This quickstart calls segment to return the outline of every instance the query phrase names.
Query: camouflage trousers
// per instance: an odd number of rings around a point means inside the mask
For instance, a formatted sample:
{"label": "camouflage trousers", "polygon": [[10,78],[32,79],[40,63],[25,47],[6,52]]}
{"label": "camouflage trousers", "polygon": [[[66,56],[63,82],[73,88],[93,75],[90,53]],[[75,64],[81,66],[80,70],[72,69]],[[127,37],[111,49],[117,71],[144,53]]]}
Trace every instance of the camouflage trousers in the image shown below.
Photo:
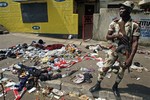
{"label": "camouflage trousers", "polygon": [[124,63],[126,59],[126,56],[120,53],[114,52],[116,51],[109,50],[109,52],[107,54],[106,59],[105,57],[104,67],[98,69],[98,73],[99,71],[98,76],[98,81],[102,81],[106,75],[109,69],[113,66],[116,61],[120,62],[119,63],[119,68],[117,69],[119,69],[117,73],[116,82],[119,83],[120,83],[120,82],[123,78],[125,70],[123,67]]}

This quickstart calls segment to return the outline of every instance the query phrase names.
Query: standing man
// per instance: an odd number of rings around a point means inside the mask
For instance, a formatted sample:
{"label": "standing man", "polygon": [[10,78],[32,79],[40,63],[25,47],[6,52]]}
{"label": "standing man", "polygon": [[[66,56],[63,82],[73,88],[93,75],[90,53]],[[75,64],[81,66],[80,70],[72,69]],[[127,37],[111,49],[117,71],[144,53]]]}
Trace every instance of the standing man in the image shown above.
{"label": "standing man", "polygon": [[120,5],[119,13],[121,18],[120,19],[116,19],[111,22],[109,26],[108,32],[106,38],[107,40],[111,40],[113,42],[111,48],[110,52],[109,52],[103,67],[102,69],[99,69],[98,79],[96,84],[91,88],[90,89],[89,91],[92,92],[100,90],[101,88],[100,86],[101,82],[107,73],[107,72],[112,66],[115,62],[116,61],[118,61],[120,64],[119,70],[117,74],[117,77],[115,83],[112,88],[114,95],[118,97],[120,96],[120,94],[118,90],[118,85],[121,81],[123,78],[125,70],[131,66],[133,59],[138,47],[138,42],[140,34],[139,32],[139,28],[138,24],[134,22],[131,18],[130,14],[134,7],[134,3],[131,1],[127,1],[121,4]]}

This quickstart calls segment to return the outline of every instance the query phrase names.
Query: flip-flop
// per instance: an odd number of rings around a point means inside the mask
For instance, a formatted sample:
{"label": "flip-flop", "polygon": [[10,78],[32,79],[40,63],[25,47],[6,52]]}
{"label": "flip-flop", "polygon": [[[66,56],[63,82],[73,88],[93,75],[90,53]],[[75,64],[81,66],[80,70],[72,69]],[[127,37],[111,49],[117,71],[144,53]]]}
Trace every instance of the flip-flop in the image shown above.
{"label": "flip-flop", "polygon": [[84,80],[84,75],[80,74],[76,74],[76,75],[72,81],[73,81],[73,82],[78,84],[83,82]]}
{"label": "flip-flop", "polygon": [[63,92],[57,89],[53,89],[52,92],[53,93],[58,96],[63,96],[65,94]]}

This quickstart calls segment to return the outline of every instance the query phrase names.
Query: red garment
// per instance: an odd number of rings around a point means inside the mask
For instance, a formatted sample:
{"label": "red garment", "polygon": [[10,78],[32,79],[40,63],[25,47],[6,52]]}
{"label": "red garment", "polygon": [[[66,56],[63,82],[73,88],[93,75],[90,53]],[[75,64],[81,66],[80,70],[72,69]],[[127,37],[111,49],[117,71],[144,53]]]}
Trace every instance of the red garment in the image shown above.
{"label": "red garment", "polygon": [[54,44],[50,45],[47,45],[45,48],[45,49],[50,50],[60,49],[65,45],[61,44]]}

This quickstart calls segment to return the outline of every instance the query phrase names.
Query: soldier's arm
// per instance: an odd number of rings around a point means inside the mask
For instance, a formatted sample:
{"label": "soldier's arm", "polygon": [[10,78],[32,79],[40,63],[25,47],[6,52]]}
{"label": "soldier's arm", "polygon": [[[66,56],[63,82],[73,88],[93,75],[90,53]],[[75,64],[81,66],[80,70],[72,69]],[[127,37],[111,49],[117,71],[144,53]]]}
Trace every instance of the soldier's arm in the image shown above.
{"label": "soldier's arm", "polygon": [[131,49],[132,47],[131,52],[129,59],[130,58],[132,61],[134,57],[138,47],[138,44],[139,36],[133,36],[132,44],[131,47],[132,45]]}
{"label": "soldier's arm", "polygon": [[107,40],[115,40],[113,39],[117,37],[113,34],[115,31],[115,25],[114,27],[115,22],[113,20],[109,25],[108,31],[106,37]]}
{"label": "soldier's arm", "polygon": [[131,53],[129,57],[126,62],[127,67],[129,67],[132,63],[132,61],[134,57],[138,47],[138,42],[140,34],[140,29],[138,25],[139,24],[135,24],[133,36],[132,42],[130,43],[132,43],[131,46]]}
{"label": "soldier's arm", "polygon": [[133,36],[132,43],[131,47],[132,45],[131,49],[132,51],[131,52],[131,56],[130,54],[131,59],[133,59],[138,47],[138,42],[140,34],[140,28],[137,22],[136,24],[135,22],[134,28],[133,32],[134,30]]}
{"label": "soldier's arm", "polygon": [[113,31],[109,30],[108,31],[106,37],[107,40],[112,40],[116,38],[116,35],[113,34]]}

